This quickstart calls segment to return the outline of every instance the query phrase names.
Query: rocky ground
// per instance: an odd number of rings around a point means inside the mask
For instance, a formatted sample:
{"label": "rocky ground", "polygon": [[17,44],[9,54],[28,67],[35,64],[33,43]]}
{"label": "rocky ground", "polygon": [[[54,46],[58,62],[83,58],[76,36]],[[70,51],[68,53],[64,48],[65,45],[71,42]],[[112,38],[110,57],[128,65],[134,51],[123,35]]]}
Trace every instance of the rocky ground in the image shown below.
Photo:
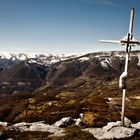
{"label": "rocky ground", "polygon": [[0,138],[4,140],[9,139],[13,140],[18,139],[22,139],[24,135],[24,140],[28,139],[33,140],[33,139],[42,140],[40,139],[52,140],[63,139],[63,140],[67,139],[69,140],[73,139],[77,140],[78,139],[82,140],[89,139],[93,140],[94,139],[103,139],[101,140],[108,139],[134,139],[139,139],[140,137],[140,122],[133,124],[129,119],[125,118],[125,126],[122,126],[120,121],[114,122],[109,122],[107,125],[100,128],[93,127],[87,128],[82,118],[84,116],[80,116],[82,117],[77,119],[72,119],[71,117],[63,118],[60,120],[51,125],[41,122],[27,123],[23,122],[12,125],[9,124],[5,122],[0,122],[1,129]]}

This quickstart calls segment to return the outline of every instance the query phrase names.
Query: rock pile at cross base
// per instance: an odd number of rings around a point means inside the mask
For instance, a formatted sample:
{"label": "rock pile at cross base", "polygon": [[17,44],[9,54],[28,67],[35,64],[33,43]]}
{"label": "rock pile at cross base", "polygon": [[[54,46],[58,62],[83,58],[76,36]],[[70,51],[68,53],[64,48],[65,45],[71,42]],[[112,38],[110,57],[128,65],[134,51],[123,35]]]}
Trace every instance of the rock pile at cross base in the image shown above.
{"label": "rock pile at cross base", "polygon": [[[42,121],[43,122],[26,123],[24,122],[15,124],[10,126],[8,123],[4,122],[0,122],[0,125],[3,131],[1,131],[0,135],[2,136],[5,130],[6,131],[11,131],[15,130],[19,132],[32,131],[37,131],[48,132],[52,134],[48,136],[50,137],[54,136],[58,136],[60,137],[65,135],[65,131],[64,127],[66,127],[72,124],[73,123],[75,123],[75,125],[79,125],[80,123],[80,118],[78,119],[73,119],[70,117],[66,117],[68,118],[63,118],[60,120],[51,125],[47,124],[46,124]],[[128,138],[132,137],[137,136],[139,137],[140,127],[140,122],[136,123],[137,124],[132,124],[130,120],[126,118],[125,119],[125,127],[121,126],[121,122],[120,121],[114,122],[110,122],[105,126],[101,128],[86,128],[81,130],[83,131],[87,131],[92,134],[95,138],[100,139],[113,139]]]}

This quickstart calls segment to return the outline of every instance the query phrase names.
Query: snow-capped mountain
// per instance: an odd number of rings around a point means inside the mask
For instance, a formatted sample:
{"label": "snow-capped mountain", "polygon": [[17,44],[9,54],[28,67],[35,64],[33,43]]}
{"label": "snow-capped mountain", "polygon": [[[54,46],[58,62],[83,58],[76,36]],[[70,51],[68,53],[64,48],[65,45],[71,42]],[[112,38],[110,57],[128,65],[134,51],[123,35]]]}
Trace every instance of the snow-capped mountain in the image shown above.
{"label": "snow-capped mountain", "polygon": [[[44,87],[53,86],[51,87],[58,86],[59,86],[76,79],[80,77],[88,77],[96,79],[102,79],[106,80],[110,79],[111,80],[118,76],[118,78],[123,71],[125,62],[125,53],[123,52],[99,52],[97,53],[92,53],[80,56],[74,55],[69,56],[63,55],[44,55],[42,54],[38,55],[34,55],[34,57],[29,57],[31,56],[23,53],[21,54],[13,54],[1,55],[0,64],[0,81],[2,82],[2,86],[4,86],[5,87],[1,92],[5,92],[6,91],[2,91],[8,88],[9,94],[14,92],[16,86],[20,89],[17,90],[19,91],[23,89],[23,87],[18,86],[18,82],[22,82],[27,83],[24,85],[25,91],[33,91],[37,88],[46,80],[48,84]],[[129,70],[133,72],[130,72],[136,75],[135,76],[139,75],[140,71],[140,51],[135,51],[137,52],[132,52],[130,59],[130,66],[131,66]],[[14,85],[13,87],[8,85],[8,87],[6,87],[5,86],[5,81],[10,83],[10,85]]]}
{"label": "snow-capped mountain", "polygon": [[63,61],[68,59],[72,59],[77,57],[80,55],[78,54],[72,54],[66,55],[62,54],[60,55],[46,54],[48,55],[43,54],[27,53],[15,53],[3,52],[1,53],[0,54],[0,66],[2,62],[3,63],[4,63],[3,61],[9,62],[10,60],[12,63],[16,63],[16,64],[22,61],[26,61],[25,60],[29,62],[30,63],[35,63],[43,65],[48,65],[53,64],[57,62]]}
{"label": "snow-capped mountain", "polygon": [[30,64],[34,63],[35,64],[41,65],[48,66],[55,63],[69,59],[71,59],[79,56],[77,55],[73,55],[75,54],[69,55],[63,55],[65,54],[59,55],[51,55],[53,54],[46,55],[42,54],[28,53],[29,54],[23,53],[15,53],[4,52],[0,53],[0,72],[6,69],[8,69],[15,66],[16,65],[20,63],[25,61]]}
{"label": "snow-capped mountain", "polygon": [[[58,62],[60,62],[71,59],[75,59],[81,61],[87,61],[91,59],[96,58],[101,65],[104,69],[108,69],[110,67],[114,67],[114,57],[116,57],[120,59],[120,60],[123,59],[124,61],[125,53],[123,52],[113,51],[115,52],[101,52],[93,53],[85,55],[75,54],[66,54],[68,55],[62,54],[61,55],[55,54],[57,55],[50,54],[46,54],[28,53],[14,53],[4,52],[0,53],[0,68],[1,70],[7,68],[8,68],[17,64],[23,61],[25,61],[29,63],[34,63],[36,64],[48,66],[54,64]],[[138,51],[136,51],[131,54],[132,58],[134,56],[138,58],[138,64],[136,65],[140,65],[140,52]]]}
{"label": "snow-capped mountain", "polygon": [[29,56],[28,55],[24,53],[20,53],[18,54],[6,52],[2,52],[1,54],[0,52],[0,59],[5,59],[18,60],[25,60],[29,58]]}

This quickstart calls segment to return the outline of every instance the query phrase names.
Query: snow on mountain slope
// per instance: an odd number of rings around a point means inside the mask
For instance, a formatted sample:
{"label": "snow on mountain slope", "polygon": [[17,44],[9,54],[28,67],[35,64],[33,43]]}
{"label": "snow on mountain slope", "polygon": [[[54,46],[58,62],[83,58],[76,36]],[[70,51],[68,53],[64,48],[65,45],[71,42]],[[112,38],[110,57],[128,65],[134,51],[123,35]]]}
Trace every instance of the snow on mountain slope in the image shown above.
{"label": "snow on mountain slope", "polygon": [[89,57],[82,57],[78,59],[81,61],[85,61],[89,60]]}
{"label": "snow on mountain slope", "polygon": [[[70,54],[64,55],[66,54],[57,55],[59,54],[52,55],[54,54],[43,54],[27,53],[29,54],[23,53],[15,53],[1,52],[0,55],[0,68],[11,67],[11,66],[19,63],[26,60],[29,63],[35,63],[41,65],[47,65],[45,66],[51,65],[58,62],[64,61],[70,59],[74,59],[78,58],[79,61],[84,62],[82,61],[87,61],[93,58],[97,58],[101,65],[104,69],[108,69],[110,67],[114,67],[114,57],[116,57],[120,59],[120,60],[124,60],[125,56],[125,53],[123,52],[113,51],[115,52],[101,52],[93,53],[85,55],[75,54],[77,53]],[[140,65],[140,52],[138,51],[136,51],[131,53],[131,56],[136,56],[138,59],[138,64],[136,65]]]}
{"label": "snow on mountain slope", "polygon": [[100,63],[103,68],[108,69],[109,65],[110,66],[112,67],[111,62],[112,64],[112,59],[110,58],[103,58],[105,59],[100,59]]}
{"label": "snow on mountain slope", "polygon": [[2,52],[1,54],[0,52],[0,59],[10,59],[12,57],[10,53],[6,52]]}
{"label": "snow on mountain slope", "polygon": [[14,53],[13,53],[4,52],[0,53],[0,66],[2,62],[3,63],[2,61],[4,60],[11,61],[15,63],[16,61],[16,63],[20,63],[21,61],[25,61],[25,60],[29,62],[30,63],[36,63],[42,65],[48,65],[56,63],[62,61],[69,59],[75,58],[79,56],[78,54],[74,54],[64,55],[65,54],[60,55],[56,54],[58,55],[47,54],[49,55],[42,54],[28,53],[29,54],[23,53],[16,53],[18,54]]}

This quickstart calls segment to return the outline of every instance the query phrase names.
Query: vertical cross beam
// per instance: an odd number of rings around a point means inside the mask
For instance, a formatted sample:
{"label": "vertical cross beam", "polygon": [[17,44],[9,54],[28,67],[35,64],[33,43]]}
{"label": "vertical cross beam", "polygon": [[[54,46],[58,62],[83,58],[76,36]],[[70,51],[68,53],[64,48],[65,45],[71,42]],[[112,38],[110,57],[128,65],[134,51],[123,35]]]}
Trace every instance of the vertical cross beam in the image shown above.
{"label": "vertical cross beam", "polygon": [[122,105],[121,118],[121,122],[122,126],[125,126],[124,116],[125,108],[126,92],[126,90],[127,86],[126,81],[128,70],[129,56],[129,51],[127,47],[126,53],[125,66],[124,72],[121,74],[119,82],[119,86],[122,90]]}
{"label": "vertical cross beam", "polygon": [[127,75],[128,71],[129,55],[132,46],[140,45],[140,42],[134,39],[133,34],[133,29],[134,13],[134,8],[131,9],[130,18],[129,31],[126,36],[126,37],[121,40],[100,40],[100,42],[107,43],[121,44],[123,47],[125,44],[126,49],[126,53],[125,66],[124,71],[121,75],[119,81],[119,86],[122,90],[122,105],[121,118],[121,122],[124,127],[125,125],[124,116],[125,108],[126,92],[127,85],[126,84]]}
{"label": "vertical cross beam", "polygon": [[126,85],[127,87],[126,82],[126,80],[128,71],[129,55],[129,54],[131,50],[131,41],[133,38],[132,31],[133,33],[133,29],[134,13],[134,8],[131,9],[130,18],[129,31],[127,35],[126,51],[126,53],[125,66],[124,71],[120,77],[120,81],[119,85],[120,83],[120,88],[122,88],[122,105],[121,120],[122,126],[125,126],[125,122],[124,118],[125,114],[124,115],[125,110],[125,106],[126,94]]}

